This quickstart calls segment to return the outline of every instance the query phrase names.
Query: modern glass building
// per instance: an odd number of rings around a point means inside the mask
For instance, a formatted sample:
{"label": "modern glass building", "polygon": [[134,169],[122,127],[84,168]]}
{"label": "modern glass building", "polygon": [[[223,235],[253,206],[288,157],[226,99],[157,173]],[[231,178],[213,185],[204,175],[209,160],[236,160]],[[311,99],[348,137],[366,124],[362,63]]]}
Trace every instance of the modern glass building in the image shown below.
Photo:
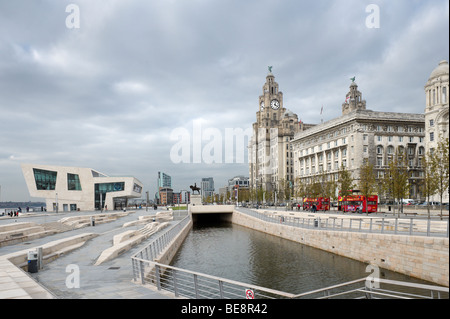
{"label": "modern glass building", "polygon": [[126,208],[129,198],[141,198],[143,185],[140,181],[133,177],[111,177],[90,168],[68,167],[51,166],[45,165],[22,164],[22,169],[31,197],[45,198],[48,211],[90,211],[104,209],[114,210]]}

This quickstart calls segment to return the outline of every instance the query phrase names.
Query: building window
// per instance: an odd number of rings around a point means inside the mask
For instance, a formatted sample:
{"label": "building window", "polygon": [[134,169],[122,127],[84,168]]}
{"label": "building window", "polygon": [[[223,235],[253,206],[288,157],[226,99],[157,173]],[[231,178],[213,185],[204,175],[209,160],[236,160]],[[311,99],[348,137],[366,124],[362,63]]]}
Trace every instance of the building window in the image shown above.
{"label": "building window", "polygon": [[55,190],[57,176],[57,172],[44,170],[33,168],[34,176],[37,190]]}
{"label": "building window", "polygon": [[77,174],[71,174],[69,173],[67,174],[68,190],[73,190],[80,191],[82,190],[80,182],[79,175]]}
{"label": "building window", "polygon": [[398,138],[399,142],[403,142],[403,136],[399,136]]}
{"label": "building window", "polygon": [[394,153],[394,147],[392,146],[388,146],[387,151],[387,153],[391,155],[392,154]]}
{"label": "building window", "polygon": [[429,134],[430,137],[430,141],[434,141],[434,132],[430,132],[430,136]]}
{"label": "building window", "polygon": [[[139,185],[135,183],[134,182],[133,191],[137,193],[141,193],[142,191],[142,187]],[[241,184],[241,180],[239,183]]]}
{"label": "building window", "polygon": [[447,103],[447,89],[448,88],[444,87],[442,89],[442,103],[445,103],[443,104]]}
{"label": "building window", "polygon": [[383,147],[381,146],[377,146],[377,154],[382,154],[383,152]]}
{"label": "building window", "polygon": [[101,193],[114,192],[123,191],[125,188],[125,183],[123,182],[117,182],[115,183],[99,183],[95,184],[95,192],[97,193]]}
{"label": "building window", "polygon": [[377,159],[377,166],[381,167],[382,165],[382,159],[383,158],[379,157]]}
{"label": "building window", "polygon": [[429,122],[430,127],[433,127],[434,125],[434,119],[430,119]]}

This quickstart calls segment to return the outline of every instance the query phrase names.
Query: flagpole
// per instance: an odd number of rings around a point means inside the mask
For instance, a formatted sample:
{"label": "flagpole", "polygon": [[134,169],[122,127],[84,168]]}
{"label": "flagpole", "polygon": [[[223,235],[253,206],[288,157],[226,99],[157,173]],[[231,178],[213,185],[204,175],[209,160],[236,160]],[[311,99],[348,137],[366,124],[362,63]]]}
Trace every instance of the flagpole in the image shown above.
{"label": "flagpole", "polygon": [[321,111],[320,115],[321,113],[321,124],[323,124],[323,104],[321,110]]}

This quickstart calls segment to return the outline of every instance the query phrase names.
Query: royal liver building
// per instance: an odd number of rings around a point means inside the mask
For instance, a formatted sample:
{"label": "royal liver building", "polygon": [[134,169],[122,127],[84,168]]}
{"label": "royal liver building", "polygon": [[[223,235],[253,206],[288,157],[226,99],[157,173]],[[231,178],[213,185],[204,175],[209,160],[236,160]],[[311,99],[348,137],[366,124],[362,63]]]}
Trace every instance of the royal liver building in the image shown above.
{"label": "royal liver building", "polygon": [[279,189],[281,183],[293,183],[294,179],[293,161],[293,153],[290,146],[290,142],[294,138],[294,134],[304,129],[302,123],[299,123],[297,115],[284,107],[283,102],[283,93],[279,90],[279,86],[269,66],[269,71],[266,77],[266,81],[263,87],[263,91],[258,100],[259,109],[256,115],[256,121],[253,125],[253,134],[249,143],[249,183],[251,188],[272,191]]}

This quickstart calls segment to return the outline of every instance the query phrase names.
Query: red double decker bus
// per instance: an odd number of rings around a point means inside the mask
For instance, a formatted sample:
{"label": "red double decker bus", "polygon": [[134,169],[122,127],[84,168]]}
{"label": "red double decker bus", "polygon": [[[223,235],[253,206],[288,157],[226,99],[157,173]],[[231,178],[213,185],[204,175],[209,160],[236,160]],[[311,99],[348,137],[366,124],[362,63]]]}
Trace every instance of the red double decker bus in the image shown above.
{"label": "red double decker bus", "polygon": [[317,198],[304,198],[303,201],[303,210],[311,210],[314,204],[316,206],[316,210],[319,211],[328,211],[330,208],[330,199],[328,198],[319,197]]}
{"label": "red double decker bus", "polygon": [[378,195],[372,195],[366,196],[360,194],[362,193],[358,190],[351,190],[352,194],[344,197],[340,196],[338,198],[338,210],[345,212],[349,212],[370,213],[377,212],[378,206]]}

